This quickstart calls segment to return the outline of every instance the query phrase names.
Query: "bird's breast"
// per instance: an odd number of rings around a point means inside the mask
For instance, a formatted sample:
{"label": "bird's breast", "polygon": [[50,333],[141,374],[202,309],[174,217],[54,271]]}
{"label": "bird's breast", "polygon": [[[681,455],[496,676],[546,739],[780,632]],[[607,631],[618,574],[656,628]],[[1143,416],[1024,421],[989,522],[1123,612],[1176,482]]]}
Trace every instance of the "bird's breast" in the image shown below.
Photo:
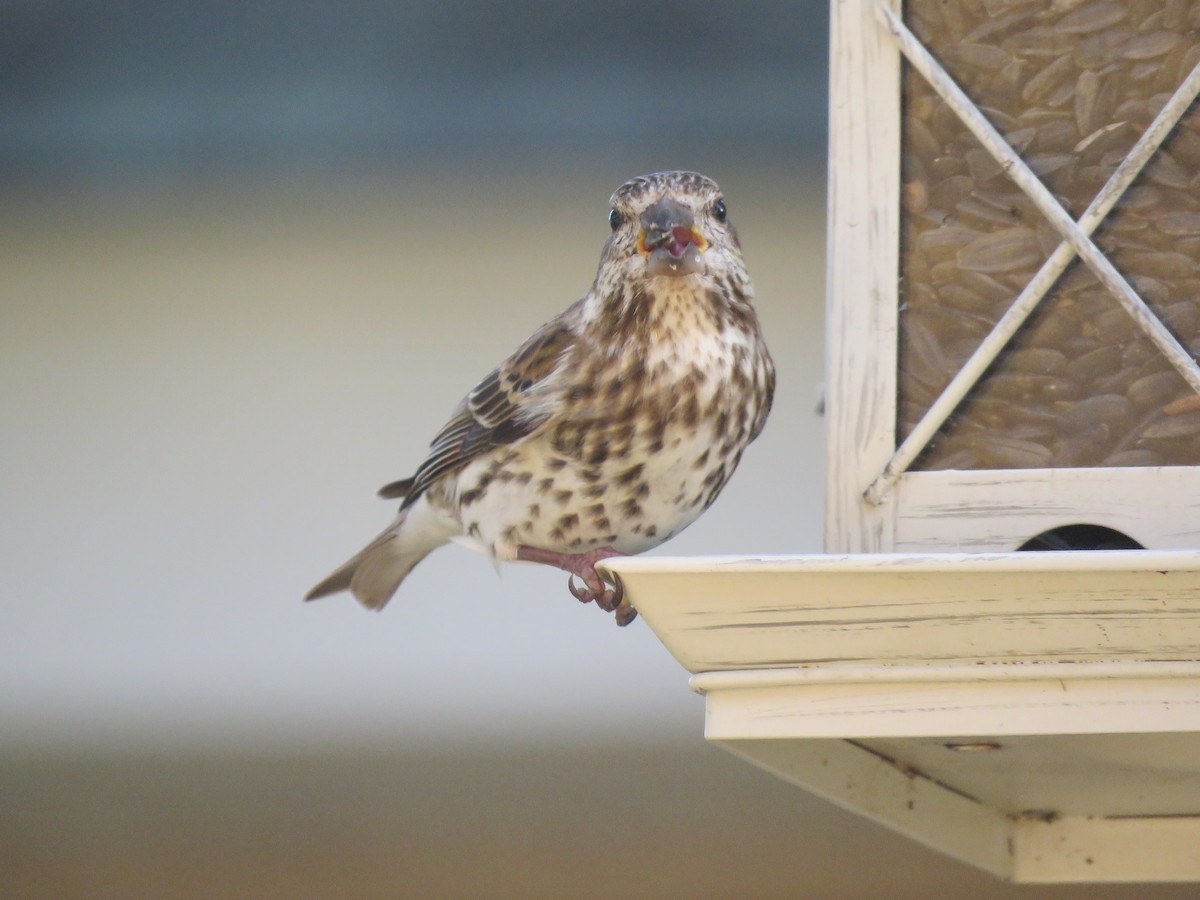
{"label": "bird's breast", "polygon": [[521,544],[562,552],[581,552],[608,545],[623,553],[638,553],[658,545],[688,526],[713,502],[736,467],[770,400],[770,363],[755,323],[718,315],[716,301],[680,292],[654,298],[639,328],[621,335],[603,331],[580,343],[580,354],[563,367],[548,421],[534,433],[471,463],[458,475],[456,492],[464,530],[503,559],[512,559]]}

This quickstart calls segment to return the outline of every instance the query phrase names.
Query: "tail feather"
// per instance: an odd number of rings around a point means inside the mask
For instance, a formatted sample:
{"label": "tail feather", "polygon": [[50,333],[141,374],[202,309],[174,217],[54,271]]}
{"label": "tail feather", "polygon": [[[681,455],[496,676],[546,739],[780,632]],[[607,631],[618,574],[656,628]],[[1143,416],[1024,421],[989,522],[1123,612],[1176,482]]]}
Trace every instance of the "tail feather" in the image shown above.
{"label": "tail feather", "polygon": [[410,493],[414,485],[415,478],[408,478],[393,482],[384,486],[377,491],[378,496],[384,499],[398,499],[403,498]]}
{"label": "tail feather", "polygon": [[364,606],[371,609],[382,609],[395,593],[406,576],[428,553],[445,542],[449,535],[442,532],[420,527],[426,523],[409,521],[414,508],[403,511],[392,524],[358,553],[310,590],[304,599],[310,601],[348,590]]}
{"label": "tail feather", "polygon": [[350,588],[353,573],[358,557],[356,557],[338,569],[311,589],[304,597],[305,601],[312,601],[344,591]]}

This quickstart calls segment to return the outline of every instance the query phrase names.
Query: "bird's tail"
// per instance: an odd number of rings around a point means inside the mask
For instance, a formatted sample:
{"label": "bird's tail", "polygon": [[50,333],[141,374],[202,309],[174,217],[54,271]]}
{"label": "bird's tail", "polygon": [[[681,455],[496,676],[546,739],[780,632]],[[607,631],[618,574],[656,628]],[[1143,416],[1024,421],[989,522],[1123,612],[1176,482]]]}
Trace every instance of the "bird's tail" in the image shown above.
{"label": "bird's tail", "polygon": [[413,513],[419,521],[428,510],[423,500],[416,505],[402,510],[393,523],[358,553],[309,591],[304,600],[313,600],[348,590],[365,607],[378,610],[386,605],[410,571],[429,553],[446,542],[449,536],[445,529],[424,527],[428,523],[413,520]]}

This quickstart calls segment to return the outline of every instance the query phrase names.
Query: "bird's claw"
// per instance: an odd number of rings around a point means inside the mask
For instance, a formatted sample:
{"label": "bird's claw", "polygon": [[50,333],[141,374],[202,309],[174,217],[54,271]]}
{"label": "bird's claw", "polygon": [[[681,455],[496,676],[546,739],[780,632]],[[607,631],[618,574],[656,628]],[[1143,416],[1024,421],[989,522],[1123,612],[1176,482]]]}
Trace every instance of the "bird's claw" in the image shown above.
{"label": "bird's claw", "polygon": [[570,574],[568,581],[568,588],[572,595],[582,603],[596,602],[597,606],[606,612],[614,612],[622,601],[618,590],[609,588],[600,580],[585,579],[582,585],[576,585],[575,580],[575,574]]}
{"label": "bird's claw", "polygon": [[582,603],[594,602],[602,611],[614,613],[618,625],[623,627],[633,621],[637,615],[636,609],[624,602],[623,589],[619,583],[610,588],[597,577],[594,581],[585,577],[582,584],[576,585],[575,576],[572,572],[568,580],[568,589],[573,596]]}
{"label": "bird's claw", "polygon": [[622,602],[615,610],[615,618],[616,624],[620,627],[626,626],[636,619],[638,614],[636,609],[626,603]]}
{"label": "bird's claw", "polygon": [[576,575],[572,572],[568,578],[568,588],[571,594],[578,600],[583,603],[591,602],[594,598],[592,589],[585,583],[577,587],[575,581]]}

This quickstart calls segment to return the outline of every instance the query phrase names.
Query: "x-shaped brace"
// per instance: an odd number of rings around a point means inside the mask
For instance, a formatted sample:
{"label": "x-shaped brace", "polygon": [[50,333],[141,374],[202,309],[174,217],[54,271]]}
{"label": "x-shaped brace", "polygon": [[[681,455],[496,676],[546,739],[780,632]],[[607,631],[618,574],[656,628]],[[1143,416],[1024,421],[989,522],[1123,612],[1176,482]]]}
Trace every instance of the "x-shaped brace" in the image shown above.
{"label": "x-shaped brace", "polygon": [[1200,62],[1190,73],[1077,221],[1073,220],[1033,172],[902,21],[888,0],[883,0],[878,7],[880,18],[896,39],[901,51],[1042,213],[1063,240],[894,453],[888,463],[863,494],[870,504],[879,504],[1003,350],[1075,256],[1079,256],[1186,381],[1200,395],[1200,367],[1089,237],[1112,209],[1200,93]]}

